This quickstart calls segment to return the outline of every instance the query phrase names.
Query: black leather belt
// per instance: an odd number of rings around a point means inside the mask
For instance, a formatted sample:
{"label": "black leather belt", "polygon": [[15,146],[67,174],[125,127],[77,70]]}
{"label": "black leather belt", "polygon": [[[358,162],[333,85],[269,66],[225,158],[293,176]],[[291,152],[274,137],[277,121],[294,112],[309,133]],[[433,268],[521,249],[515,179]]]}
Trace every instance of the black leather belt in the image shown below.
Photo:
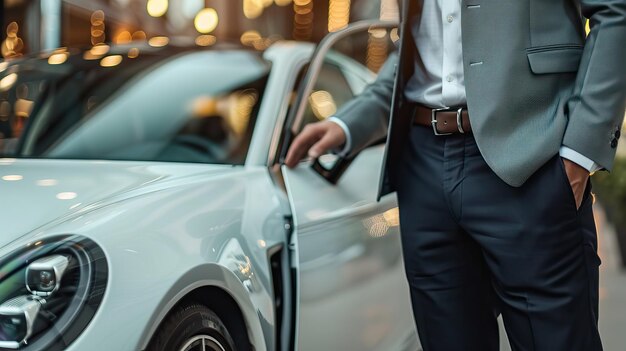
{"label": "black leather belt", "polygon": [[420,105],[415,105],[415,111],[413,119],[414,124],[425,126],[432,127],[435,135],[446,135],[471,133],[472,130],[469,117],[468,111],[466,107],[453,108],[433,109]]}

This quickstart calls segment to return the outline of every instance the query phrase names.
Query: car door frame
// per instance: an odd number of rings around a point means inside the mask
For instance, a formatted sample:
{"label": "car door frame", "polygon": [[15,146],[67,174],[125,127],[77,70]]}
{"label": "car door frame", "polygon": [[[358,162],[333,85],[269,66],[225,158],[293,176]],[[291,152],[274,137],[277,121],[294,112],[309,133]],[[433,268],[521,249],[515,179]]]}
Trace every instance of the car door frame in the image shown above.
{"label": "car door frame", "polygon": [[324,64],[326,55],[337,42],[356,33],[373,28],[390,29],[399,27],[399,22],[395,21],[367,20],[352,23],[347,27],[339,31],[328,34],[315,49],[303,80],[298,88],[298,92],[296,101],[285,122],[282,135],[285,139],[283,146],[278,158],[282,164],[293,137],[302,129],[302,124],[307,106],[307,101],[306,97],[310,95],[314,89],[315,84]]}
{"label": "car door frame", "polygon": [[[285,138],[282,150],[279,150],[279,160],[284,160],[289,146],[294,136],[301,130],[308,103],[308,97],[313,91],[329,52],[337,42],[354,34],[375,28],[388,29],[398,28],[399,23],[394,21],[384,21],[372,20],[370,21],[362,21],[351,25],[343,30],[327,35],[316,48],[304,77],[298,88],[297,98],[283,126],[282,138]],[[300,298],[300,289],[299,274],[293,275],[293,302],[291,318],[292,320],[291,341],[292,347],[299,347],[298,338],[300,326],[299,321],[300,308],[299,304]],[[291,221],[290,228],[291,267],[299,271],[299,254],[297,250],[297,235],[295,224]],[[389,202],[389,198],[382,202]],[[294,212],[291,216],[295,216]]]}

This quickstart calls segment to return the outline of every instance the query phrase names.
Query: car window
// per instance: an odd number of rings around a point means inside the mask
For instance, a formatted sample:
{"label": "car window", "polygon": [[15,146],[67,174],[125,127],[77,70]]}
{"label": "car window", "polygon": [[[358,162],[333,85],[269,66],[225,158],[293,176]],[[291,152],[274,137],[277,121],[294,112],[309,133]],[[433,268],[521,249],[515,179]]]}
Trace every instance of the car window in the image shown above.
{"label": "car window", "polygon": [[14,81],[6,91],[0,91],[0,157],[10,157],[195,162],[221,164],[244,164],[269,72],[269,63],[262,60],[257,52],[233,51],[184,52],[173,55],[145,55],[139,58],[123,60],[114,67],[103,66],[102,61],[89,62],[81,57],[71,57],[68,63],[54,67],[45,61],[33,59],[10,67],[0,78],[0,86],[12,73]]}
{"label": "car window", "polygon": [[313,58],[322,62],[320,70],[315,72],[316,76],[309,76],[313,81],[312,91],[299,103],[305,102],[304,114],[296,117],[291,122],[289,132],[297,134],[308,124],[324,120],[335,115],[337,111],[356,96],[362,93],[365,88],[376,80],[378,74],[390,55],[394,52],[396,47],[394,43],[398,38],[396,29],[372,28],[367,31],[354,33],[335,42],[327,51],[323,51],[323,56]]}
{"label": "car window", "polygon": [[355,94],[346,77],[339,66],[331,62],[325,62],[321,69],[314,86],[313,91],[308,97],[308,102],[304,118],[303,126],[307,124],[318,122],[326,119],[334,115],[338,108],[353,98]]}

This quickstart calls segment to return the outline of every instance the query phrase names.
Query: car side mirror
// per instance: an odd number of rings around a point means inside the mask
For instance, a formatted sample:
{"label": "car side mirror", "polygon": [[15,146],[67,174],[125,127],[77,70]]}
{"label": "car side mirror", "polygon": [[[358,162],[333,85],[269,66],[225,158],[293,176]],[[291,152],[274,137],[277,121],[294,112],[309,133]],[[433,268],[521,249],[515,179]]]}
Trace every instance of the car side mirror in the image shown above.
{"label": "car side mirror", "polygon": [[315,172],[319,174],[330,183],[334,185],[338,183],[342,176],[351,164],[354,158],[347,158],[336,156],[337,155],[327,154],[329,155],[324,155],[319,158],[314,160],[312,166],[311,166]]}

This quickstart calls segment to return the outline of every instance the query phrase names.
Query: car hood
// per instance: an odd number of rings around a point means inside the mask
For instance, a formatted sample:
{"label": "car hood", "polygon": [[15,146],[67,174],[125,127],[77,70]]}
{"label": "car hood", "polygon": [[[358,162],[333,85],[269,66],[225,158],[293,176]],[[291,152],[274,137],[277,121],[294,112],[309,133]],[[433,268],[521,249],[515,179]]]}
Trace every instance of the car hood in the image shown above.
{"label": "car hood", "polygon": [[53,221],[69,217],[79,212],[89,211],[124,198],[158,190],[175,184],[183,178],[203,178],[234,170],[232,166],[136,162],[49,160],[26,160],[0,159],[0,220],[1,226],[0,247]]}

